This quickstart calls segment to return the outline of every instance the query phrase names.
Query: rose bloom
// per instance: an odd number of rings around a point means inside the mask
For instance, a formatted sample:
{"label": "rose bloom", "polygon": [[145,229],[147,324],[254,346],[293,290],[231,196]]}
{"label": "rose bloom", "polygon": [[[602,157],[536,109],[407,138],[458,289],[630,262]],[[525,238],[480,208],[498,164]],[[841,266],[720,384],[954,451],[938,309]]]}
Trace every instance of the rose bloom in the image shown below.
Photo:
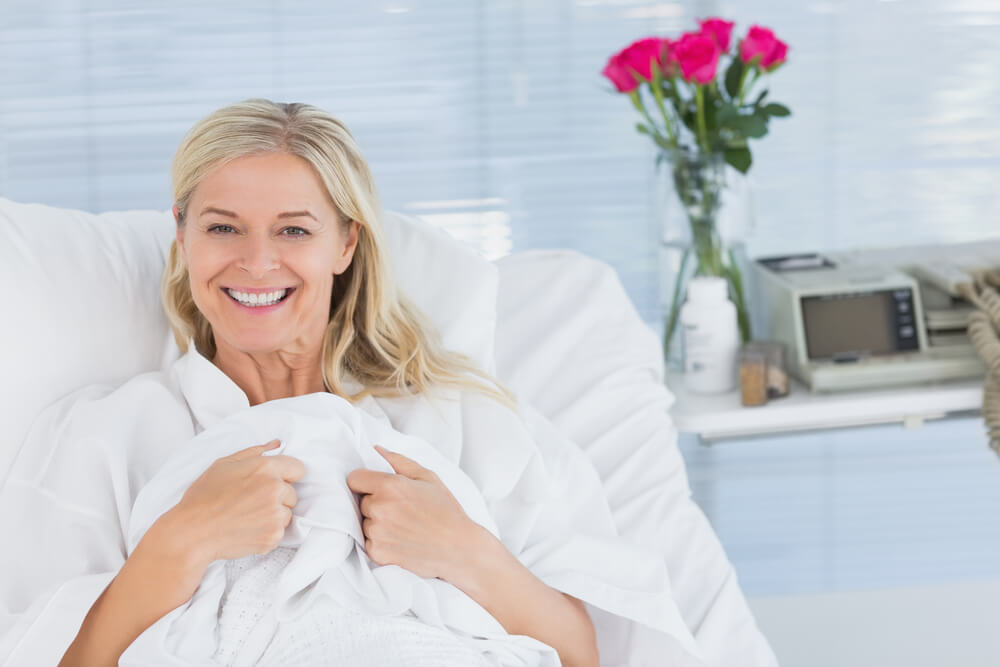
{"label": "rose bloom", "polygon": [[718,18],[713,17],[699,22],[701,29],[701,33],[714,39],[720,50],[724,52],[729,50],[732,30],[734,26],[734,22],[728,21]]}
{"label": "rose bloom", "polygon": [[747,35],[740,43],[739,47],[740,57],[743,62],[749,64],[756,58],[758,66],[767,71],[773,70],[785,61],[787,53],[787,44],[778,39],[770,29],[755,25],[750,28]]}
{"label": "rose bloom", "polygon": [[662,68],[662,61],[669,44],[669,40],[653,37],[638,40],[610,58],[602,73],[611,80],[619,92],[632,92],[639,84],[633,73],[634,72],[647,81],[652,80],[652,65],[655,61]]}
{"label": "rose bloom", "polygon": [[704,85],[712,81],[715,77],[721,51],[714,38],[698,33],[685,33],[679,40],[673,43],[671,50],[673,58],[677,61],[684,79]]}
{"label": "rose bloom", "polygon": [[625,93],[631,92],[637,88],[639,83],[629,71],[620,52],[611,56],[602,73],[606,77],[614,84],[618,92]]}

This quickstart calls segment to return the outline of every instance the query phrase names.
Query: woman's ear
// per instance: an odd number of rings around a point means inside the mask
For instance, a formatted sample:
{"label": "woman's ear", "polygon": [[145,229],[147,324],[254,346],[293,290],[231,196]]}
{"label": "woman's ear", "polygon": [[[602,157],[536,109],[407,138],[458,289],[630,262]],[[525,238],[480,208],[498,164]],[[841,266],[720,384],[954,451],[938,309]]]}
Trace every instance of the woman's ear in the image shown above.
{"label": "woman's ear", "polygon": [[183,233],[184,227],[181,223],[178,206],[175,204],[172,208],[173,215],[175,219],[176,227],[176,240],[182,257],[184,256],[183,237]]}
{"label": "woman's ear", "polygon": [[359,240],[360,222],[352,220],[349,228],[346,234],[346,240],[344,249],[335,266],[334,275],[341,275],[350,265]]}

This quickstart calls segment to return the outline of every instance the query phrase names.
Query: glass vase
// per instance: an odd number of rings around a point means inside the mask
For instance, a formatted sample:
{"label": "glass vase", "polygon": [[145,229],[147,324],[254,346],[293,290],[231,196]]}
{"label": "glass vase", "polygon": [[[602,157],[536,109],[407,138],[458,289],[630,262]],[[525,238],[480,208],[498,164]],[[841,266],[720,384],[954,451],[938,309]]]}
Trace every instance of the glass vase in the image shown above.
{"label": "glass vase", "polygon": [[729,287],[729,298],[735,305],[742,342],[749,342],[751,335],[746,289],[743,278],[748,262],[744,243],[753,223],[752,202],[745,176],[726,164],[721,154],[684,149],[661,152],[658,164],[663,185],[659,267],[661,303],[664,314],[663,349],[667,368],[678,371],[683,369],[683,349],[680,332],[679,313],[685,299],[687,283],[695,275],[719,276],[725,279]]}

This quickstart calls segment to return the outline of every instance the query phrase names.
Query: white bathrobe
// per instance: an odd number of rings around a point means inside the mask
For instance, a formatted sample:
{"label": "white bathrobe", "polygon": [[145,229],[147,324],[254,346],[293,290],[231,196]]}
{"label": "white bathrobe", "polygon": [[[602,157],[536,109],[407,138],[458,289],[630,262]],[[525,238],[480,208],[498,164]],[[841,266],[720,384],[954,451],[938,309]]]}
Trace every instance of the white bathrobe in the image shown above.
{"label": "white bathrobe", "polygon": [[[250,407],[244,392],[193,347],[167,371],[141,375],[117,389],[90,386],[43,412],[31,431],[0,494],[0,531],[6,542],[0,553],[0,665],[55,664],[75,635],[85,615],[156,517],[176,503],[187,486],[216,458],[274,438],[282,439],[282,452],[304,459],[308,473],[296,486],[300,501],[277,557],[284,557],[268,590],[271,611],[235,664],[252,664],[283,625],[293,623],[322,602],[372,618],[401,618],[425,624],[429,633],[447,632],[493,665],[558,665],[553,650],[530,638],[508,636],[496,620],[458,589],[440,580],[423,579],[396,566],[378,567],[364,554],[356,502],[343,479],[353,467],[389,468],[371,446],[377,443],[400,452],[435,470],[473,519],[498,536],[508,549],[546,584],[583,600],[594,619],[604,666],[623,664],[621,637],[640,635],[665,665],[701,665],[698,649],[675,605],[662,558],[618,540],[598,477],[585,457],[534,410],[521,403],[520,416],[475,392],[450,392],[441,401],[421,397],[366,399],[356,406],[331,394],[311,394]],[[151,625],[126,651],[121,664],[219,664],[220,624],[232,569],[219,560],[209,568],[195,596]]]}

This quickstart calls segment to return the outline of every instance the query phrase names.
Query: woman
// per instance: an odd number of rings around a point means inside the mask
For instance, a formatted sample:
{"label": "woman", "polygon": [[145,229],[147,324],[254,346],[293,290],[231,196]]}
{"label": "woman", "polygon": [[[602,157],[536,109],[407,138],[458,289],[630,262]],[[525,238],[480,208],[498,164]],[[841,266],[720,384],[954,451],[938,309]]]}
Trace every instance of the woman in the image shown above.
{"label": "woman", "polygon": [[[177,235],[162,282],[165,306],[181,351],[203,355],[243,392],[249,405],[319,392],[329,392],[356,402],[368,396],[406,396],[446,387],[476,391],[511,406],[513,396],[467,359],[443,349],[428,323],[388,281],[373,178],[350,133],[336,119],[309,105],[250,100],[217,111],[199,122],[181,143],[173,167]],[[181,501],[155,522],[90,609],[60,665],[112,665],[146,628],[193,596],[208,566],[217,559],[233,560],[271,552],[281,540],[298,500],[294,485],[305,473],[303,462],[286,455],[263,456],[278,443],[251,443],[236,454],[218,459],[188,488]],[[525,634],[555,648],[564,665],[598,665],[594,626],[581,601],[543,584],[493,535],[471,520],[436,476],[403,455],[383,452],[395,473],[358,469],[347,478],[350,488],[360,496],[366,552],[376,564],[393,564],[424,577],[436,577],[455,585],[494,616],[510,634]],[[362,390],[347,391],[353,380]]]}

